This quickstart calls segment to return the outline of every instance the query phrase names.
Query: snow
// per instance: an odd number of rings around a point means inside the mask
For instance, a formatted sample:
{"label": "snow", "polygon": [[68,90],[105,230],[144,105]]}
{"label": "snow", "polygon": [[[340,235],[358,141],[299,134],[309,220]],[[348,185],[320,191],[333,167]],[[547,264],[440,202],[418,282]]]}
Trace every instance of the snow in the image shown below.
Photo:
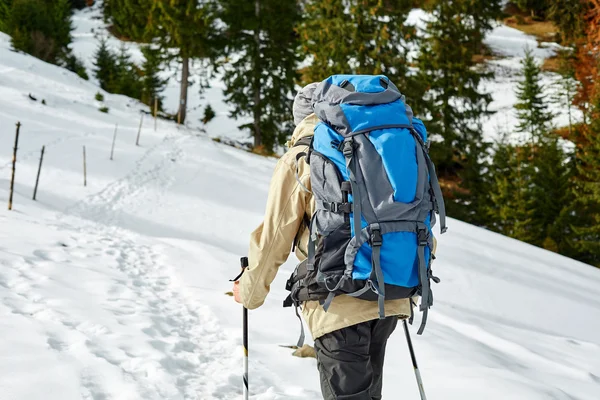
{"label": "snow", "polygon": [[[276,161],[214,142],[210,137],[229,128],[212,122],[204,133],[158,120],[158,130],[147,114],[143,121],[140,146],[134,145],[143,105],[126,97],[104,93],[109,114],[99,112],[94,96],[100,90],[93,80],[83,81],[71,72],[10,50],[9,37],[0,33],[0,205],[7,204],[15,123],[22,122],[17,162],[14,211],[0,210],[0,400],[84,399],[239,399],[242,386],[241,307],[225,294],[231,287],[229,280],[239,272],[239,257],[246,254],[249,234],[261,222],[270,179]],[[434,271],[443,281],[434,287],[435,301],[425,334],[417,337],[416,326],[410,327],[426,391],[430,399],[559,399],[598,400],[600,388],[600,270],[450,218],[448,233],[440,237]],[[280,306],[286,295],[284,283],[297,261],[292,256],[278,274],[264,307],[250,312],[250,389],[253,399],[320,399],[316,360],[292,357],[287,345],[296,342],[299,327],[293,311]],[[384,376],[384,399],[415,399],[419,397],[402,329],[398,329],[389,341]],[[31,200],[42,144],[46,149],[36,202]],[[76,52],[93,51],[94,39],[78,35]],[[83,186],[82,146],[87,148],[87,186]],[[114,126],[118,124],[114,160],[109,160]],[[82,17],[77,26],[97,23]],[[215,103],[220,98],[212,92],[206,98]]]}
{"label": "snow", "polygon": [[485,42],[492,50],[501,55],[509,57],[518,57],[523,58],[525,55],[525,49],[528,48],[533,51],[533,56],[542,59],[552,56],[555,53],[550,49],[538,47],[538,42],[534,36],[528,35],[517,29],[502,24],[498,24],[486,37]]}
{"label": "snow", "polygon": [[[231,107],[224,102],[223,96],[224,85],[221,81],[219,72],[215,73],[215,77],[208,79],[209,87],[201,90],[200,83],[201,76],[205,76],[211,71],[197,61],[190,64],[191,75],[190,80],[191,84],[188,89],[188,113],[186,121],[186,126],[191,129],[208,131],[211,137],[228,139],[237,142],[245,143],[251,141],[248,131],[240,131],[238,127],[248,122],[247,117],[236,120],[229,118]],[[114,51],[119,51],[122,45],[126,48],[133,61],[140,65],[144,60],[139,44],[132,42],[121,42],[108,32],[107,27],[102,18],[102,0],[97,0],[93,7],[76,11],[73,20],[74,30],[73,34],[74,42],[71,46],[75,55],[83,61],[89,73],[91,81],[97,83],[92,72],[94,68],[94,55],[99,44],[101,37],[107,39],[107,45]],[[175,115],[179,102],[180,88],[181,66],[174,62],[162,72],[162,76],[169,79],[163,94],[165,111]],[[216,115],[214,119],[206,125],[201,122],[207,104],[212,107]]]}

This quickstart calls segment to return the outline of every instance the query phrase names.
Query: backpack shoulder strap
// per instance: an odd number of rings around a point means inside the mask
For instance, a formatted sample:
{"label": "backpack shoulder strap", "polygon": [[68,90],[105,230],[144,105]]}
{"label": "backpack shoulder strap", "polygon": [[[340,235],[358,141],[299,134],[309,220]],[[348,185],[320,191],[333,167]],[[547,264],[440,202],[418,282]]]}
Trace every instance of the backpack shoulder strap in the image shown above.
{"label": "backpack shoulder strap", "polygon": [[[294,252],[297,246],[301,252],[302,253],[306,256],[307,256],[298,246],[300,242],[301,237],[301,233],[305,232],[304,231],[302,226],[301,225],[294,239],[292,247],[292,252]],[[303,214],[303,221],[304,229],[309,231],[310,233],[310,219],[306,214]]]}
{"label": "backpack shoulder strap", "polygon": [[292,147],[305,146],[311,146],[313,138],[313,136],[306,136],[308,137],[304,137],[298,140]]}
{"label": "backpack shoulder strap", "polygon": [[297,181],[305,192],[311,193],[311,191],[300,181],[298,173],[299,171],[299,166],[298,164],[300,159],[304,157],[309,164],[310,154],[311,150],[314,136],[308,136],[300,139],[291,147],[305,146],[309,147],[308,151],[298,153],[295,158],[296,170],[296,179]]}
{"label": "backpack shoulder strap", "polygon": [[[299,153],[296,157],[296,179],[304,191],[311,193],[302,183],[299,178],[298,173],[298,163],[300,159],[305,156],[308,162],[308,155],[312,146],[314,136],[308,136],[300,139],[291,147],[308,146],[309,148],[308,152],[303,152]],[[295,251],[295,249],[298,245],[300,241],[300,235],[302,231],[302,226],[297,233],[292,246],[292,251]],[[303,216],[303,222],[306,229],[310,230],[310,219],[305,213]]]}

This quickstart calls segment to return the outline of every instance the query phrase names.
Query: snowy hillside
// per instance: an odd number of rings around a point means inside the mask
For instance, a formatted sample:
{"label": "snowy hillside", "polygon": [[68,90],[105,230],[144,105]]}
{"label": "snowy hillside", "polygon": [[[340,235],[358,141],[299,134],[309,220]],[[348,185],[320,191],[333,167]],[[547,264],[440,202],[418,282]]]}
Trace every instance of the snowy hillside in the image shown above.
{"label": "snowy hillside", "polygon": [[[192,73],[190,80],[191,84],[188,90],[188,114],[185,125],[195,129],[206,128],[211,137],[229,138],[233,140],[247,142],[251,141],[247,131],[241,132],[237,127],[247,122],[245,119],[233,120],[228,117],[230,108],[223,100],[223,91],[225,87],[219,79],[210,80],[210,87],[200,91],[199,76],[208,73],[199,62],[192,62],[190,66]],[[143,61],[143,56],[138,43],[128,42],[121,42],[108,32],[102,18],[101,6],[103,0],[95,1],[95,6],[80,11],[76,11],[73,17],[73,24],[75,29],[73,33],[74,41],[72,47],[74,54],[83,61],[89,73],[91,82],[96,82],[92,72],[94,68],[94,57],[100,38],[106,38],[110,47],[116,52],[123,45],[131,56],[133,61],[140,65]],[[181,66],[174,62],[161,75],[169,80],[163,93],[165,112],[176,113],[179,102],[181,70]],[[206,105],[211,105],[216,114],[215,118],[205,126],[201,121]]]}
{"label": "snowy hillside", "polygon": [[[207,136],[160,121],[156,133],[148,116],[144,120],[139,148],[135,143],[142,105],[125,97],[105,94],[109,115],[98,111],[100,104],[94,100],[98,87],[65,70],[9,50],[9,37],[0,34],[0,338],[0,400],[153,399],[240,399],[241,390],[241,307],[225,294],[247,248],[248,235],[261,220],[270,177],[276,161],[215,143]],[[435,303],[424,336],[413,336],[428,398],[445,400],[556,399],[598,400],[600,389],[600,270],[451,219],[449,232],[440,238],[435,272],[443,281],[434,287]],[[296,341],[299,328],[293,311],[281,308],[285,281],[295,264],[292,258],[282,267],[264,307],[250,313],[250,386],[254,399],[320,399],[315,359],[294,358],[285,346]],[[398,329],[388,345],[384,382],[384,399],[419,399],[403,332]],[[15,123],[22,122],[16,177],[14,211],[6,211]],[[37,202],[31,200],[42,144],[46,149]],[[87,187],[83,187],[82,146],[87,150]],[[109,161],[112,136],[118,122],[114,161]]]}

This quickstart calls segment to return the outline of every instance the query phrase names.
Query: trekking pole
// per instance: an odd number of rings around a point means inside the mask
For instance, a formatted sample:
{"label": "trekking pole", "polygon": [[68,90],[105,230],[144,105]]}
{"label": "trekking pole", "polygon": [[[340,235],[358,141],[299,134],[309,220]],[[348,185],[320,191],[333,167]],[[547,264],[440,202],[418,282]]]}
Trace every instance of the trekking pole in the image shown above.
{"label": "trekking pole", "polygon": [[[247,400],[249,395],[248,372],[248,309],[245,307],[243,307],[243,336],[244,358],[244,374],[243,378],[244,388],[243,386],[244,394],[244,399]],[[241,263],[242,271],[244,271],[246,267],[248,267],[248,257],[241,257]]]}
{"label": "trekking pole", "polygon": [[[243,307],[243,339],[244,361],[243,389],[243,398],[247,400],[249,395],[248,374],[248,309],[245,307]],[[242,257],[240,261],[242,270],[240,274],[235,278],[229,281],[235,282],[239,280],[242,275],[249,264],[247,257]]]}
{"label": "trekking pole", "polygon": [[426,400],[426,396],[424,390],[423,384],[417,362],[409,332],[408,325],[406,319],[403,320],[405,334],[409,349],[416,378],[420,394],[421,400]]}

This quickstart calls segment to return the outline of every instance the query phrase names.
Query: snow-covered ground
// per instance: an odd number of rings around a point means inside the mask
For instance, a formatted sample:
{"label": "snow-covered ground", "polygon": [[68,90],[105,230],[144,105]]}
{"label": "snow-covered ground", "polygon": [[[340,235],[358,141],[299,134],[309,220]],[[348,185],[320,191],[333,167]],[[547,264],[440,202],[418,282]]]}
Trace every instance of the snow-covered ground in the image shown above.
{"label": "snow-covered ground", "polygon": [[[191,62],[190,69],[192,73],[190,78],[191,84],[188,90],[188,113],[186,121],[186,126],[191,129],[200,130],[206,130],[211,137],[228,139],[245,143],[251,141],[248,131],[241,131],[237,128],[248,121],[242,118],[235,120],[228,117],[231,107],[224,102],[223,97],[224,84],[217,78],[210,80],[210,87],[200,90],[200,77],[207,73],[204,66],[197,62]],[[73,35],[74,41],[71,47],[75,55],[83,61],[92,82],[97,83],[93,73],[94,67],[94,55],[97,49],[101,38],[106,38],[108,46],[114,51],[119,51],[123,45],[134,60],[140,66],[144,59],[139,44],[132,42],[121,42],[109,33],[103,20],[101,10],[103,0],[97,0],[93,7],[76,11],[73,17]],[[160,74],[169,80],[163,94],[165,111],[175,114],[179,103],[181,71],[181,66],[174,62]],[[207,104],[212,107],[216,115],[214,119],[206,125],[201,122]],[[149,111],[149,107],[142,105],[145,110]]]}
{"label": "snow-covered ground", "polygon": [[[140,146],[134,146],[142,105],[128,98],[104,94],[110,113],[101,113],[94,97],[99,87],[65,70],[9,50],[9,37],[0,33],[0,338],[0,400],[153,399],[239,399],[241,394],[241,307],[225,294],[247,248],[249,234],[261,220],[274,161],[213,142],[208,135],[160,121],[155,133],[152,120],[144,118]],[[412,336],[429,399],[598,400],[600,391],[600,270],[452,219],[449,232],[440,237],[435,272],[443,281],[434,287],[436,303],[423,336]],[[250,388],[254,399],[320,399],[316,360],[292,357],[287,346],[297,340],[298,326],[294,311],[280,307],[285,296],[284,283],[294,266],[293,256],[283,267],[263,308],[250,312]],[[419,399],[404,336],[400,328],[389,341],[384,378],[384,399]],[[15,122],[22,122],[16,177],[14,211],[6,211]],[[31,200],[41,146],[47,146],[36,203]],[[87,150],[87,187],[83,187],[82,146]],[[115,123],[119,125],[113,162],[109,160]],[[76,47],[93,43],[78,30]],[[222,129],[218,122],[207,129]]]}

